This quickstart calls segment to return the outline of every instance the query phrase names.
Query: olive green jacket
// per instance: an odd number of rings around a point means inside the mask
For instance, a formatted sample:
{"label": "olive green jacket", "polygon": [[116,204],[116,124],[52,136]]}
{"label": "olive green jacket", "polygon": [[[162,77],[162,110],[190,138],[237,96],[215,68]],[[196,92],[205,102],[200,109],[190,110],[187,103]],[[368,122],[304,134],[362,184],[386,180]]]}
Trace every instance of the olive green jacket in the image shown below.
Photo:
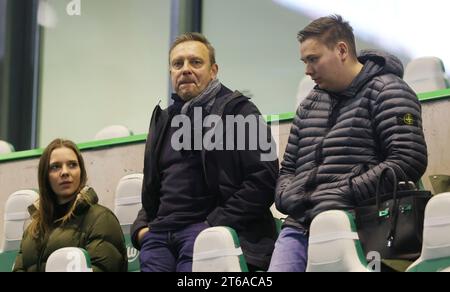
{"label": "olive green jacket", "polygon": [[[86,187],[79,193],[75,202],[76,205],[73,211],[73,217],[65,224],[56,224],[47,234],[43,240],[37,240],[30,235],[28,228],[24,233],[21,243],[21,246],[15,262],[14,271],[30,272],[45,271],[45,266],[48,258],[52,253],[58,249],[66,247],[80,247],[85,249],[89,254],[94,272],[127,272],[127,257],[123,234],[119,222],[113,213],[107,208],[98,204],[98,197],[93,189]],[[30,215],[37,211],[36,205],[31,205],[29,208]]]}

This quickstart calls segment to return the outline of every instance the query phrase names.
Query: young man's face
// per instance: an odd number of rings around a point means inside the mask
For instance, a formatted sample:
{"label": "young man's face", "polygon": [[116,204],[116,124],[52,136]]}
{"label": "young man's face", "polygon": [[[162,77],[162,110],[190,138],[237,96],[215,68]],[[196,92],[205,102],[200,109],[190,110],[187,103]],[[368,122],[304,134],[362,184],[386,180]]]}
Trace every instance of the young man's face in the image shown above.
{"label": "young man's face", "polygon": [[170,55],[170,66],[171,80],[174,90],[183,100],[187,101],[199,95],[217,75],[218,67],[216,64],[210,64],[209,53],[208,48],[203,43],[196,41],[187,41],[176,46],[172,51]]}
{"label": "young man's face", "polygon": [[310,38],[300,43],[300,50],[301,60],[306,64],[305,74],[310,76],[318,86],[321,89],[333,92],[338,92],[344,89],[340,81],[341,73],[343,68],[343,64],[337,44],[333,49],[330,49],[317,38]]}

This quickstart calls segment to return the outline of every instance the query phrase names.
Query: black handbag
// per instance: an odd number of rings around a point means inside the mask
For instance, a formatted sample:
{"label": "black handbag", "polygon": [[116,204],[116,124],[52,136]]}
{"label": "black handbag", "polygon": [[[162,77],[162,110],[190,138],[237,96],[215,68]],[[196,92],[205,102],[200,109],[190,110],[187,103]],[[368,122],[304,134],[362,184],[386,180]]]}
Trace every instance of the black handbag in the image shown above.
{"label": "black handbag", "polygon": [[[355,213],[358,232],[362,246],[366,253],[374,251],[380,253],[382,259],[411,260],[415,260],[420,256],[422,244],[422,237],[425,207],[432,195],[430,191],[418,191],[413,183],[402,182],[399,190],[399,184],[395,171],[390,167],[386,167],[381,173],[377,181],[376,194],[376,198],[363,202],[360,206],[355,209]],[[380,190],[381,185],[387,177],[385,177],[388,171],[392,172],[393,178],[394,188],[392,193],[381,195]]]}

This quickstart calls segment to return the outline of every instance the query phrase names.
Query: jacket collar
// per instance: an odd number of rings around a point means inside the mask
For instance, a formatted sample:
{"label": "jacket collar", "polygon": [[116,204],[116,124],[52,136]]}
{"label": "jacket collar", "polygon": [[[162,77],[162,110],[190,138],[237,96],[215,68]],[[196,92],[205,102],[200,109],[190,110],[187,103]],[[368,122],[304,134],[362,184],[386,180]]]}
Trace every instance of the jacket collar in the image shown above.
{"label": "jacket collar", "polygon": [[[73,215],[79,215],[85,212],[85,210],[89,209],[89,207],[98,203],[98,197],[94,189],[88,186],[86,186],[78,193],[74,203],[76,206],[73,212]],[[39,207],[39,200],[34,203],[28,207],[28,211],[31,216],[36,213]]]}
{"label": "jacket collar", "polygon": [[401,61],[396,57],[383,51],[371,50],[365,50],[360,52],[358,59],[363,65],[361,72],[357,75],[348,88],[342,92],[338,93],[327,92],[332,96],[339,98],[352,98],[370,81],[377,76],[385,74],[394,74],[402,79],[404,70]]}

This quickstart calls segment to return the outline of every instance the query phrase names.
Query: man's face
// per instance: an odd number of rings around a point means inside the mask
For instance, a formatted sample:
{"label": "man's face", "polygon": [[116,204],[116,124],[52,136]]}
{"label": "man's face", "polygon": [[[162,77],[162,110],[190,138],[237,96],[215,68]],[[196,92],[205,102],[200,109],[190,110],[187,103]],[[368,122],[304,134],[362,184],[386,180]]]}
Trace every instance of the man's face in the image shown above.
{"label": "man's face", "polygon": [[172,51],[170,55],[170,72],[172,85],[175,91],[183,100],[187,101],[199,95],[217,75],[218,67],[216,64],[210,64],[209,53],[208,49],[203,43],[196,41],[187,41],[176,46]]}
{"label": "man's face", "polygon": [[317,38],[310,38],[300,44],[300,50],[301,60],[306,64],[305,74],[311,76],[320,89],[321,89],[333,92],[338,92],[343,90],[340,80],[343,65],[339,50],[337,45],[332,49],[330,49]]}

